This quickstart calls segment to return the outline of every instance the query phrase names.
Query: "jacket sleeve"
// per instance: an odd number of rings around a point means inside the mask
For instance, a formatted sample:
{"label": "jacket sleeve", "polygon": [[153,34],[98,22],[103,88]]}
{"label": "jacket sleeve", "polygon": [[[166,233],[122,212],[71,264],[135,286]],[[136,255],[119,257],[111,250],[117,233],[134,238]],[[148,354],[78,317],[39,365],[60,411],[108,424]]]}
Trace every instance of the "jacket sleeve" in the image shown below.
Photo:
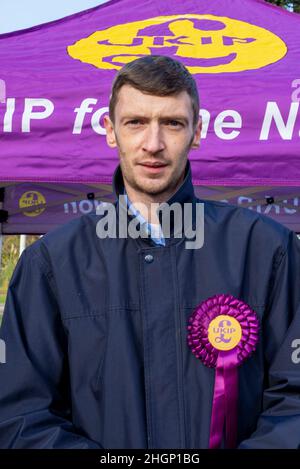
{"label": "jacket sleeve", "polygon": [[82,448],[101,448],[98,444],[83,435],[72,425],[69,392],[67,349],[67,341],[61,320],[55,292],[55,286],[51,273],[33,245],[25,250],[18,263],[11,280],[4,312],[0,336],[5,343],[6,352],[5,363],[0,363],[0,448]]}
{"label": "jacket sleeve", "polygon": [[262,328],[267,378],[263,398],[263,408],[259,417],[256,430],[249,439],[243,441],[238,447],[244,449],[257,449],[261,448],[274,449],[291,449],[300,448],[300,364],[297,358],[297,351],[294,347],[300,344],[300,242],[294,233],[290,233],[287,248],[278,254],[270,289],[269,302]]}

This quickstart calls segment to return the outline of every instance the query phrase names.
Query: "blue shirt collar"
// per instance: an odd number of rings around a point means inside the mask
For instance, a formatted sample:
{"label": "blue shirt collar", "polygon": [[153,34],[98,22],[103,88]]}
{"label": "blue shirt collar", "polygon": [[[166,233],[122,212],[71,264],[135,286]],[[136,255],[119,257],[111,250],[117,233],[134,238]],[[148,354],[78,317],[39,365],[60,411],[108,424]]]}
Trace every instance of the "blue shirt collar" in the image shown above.
{"label": "blue shirt collar", "polygon": [[130,200],[127,194],[125,187],[124,188],[124,194],[126,201],[127,205],[134,217],[136,217],[140,223],[140,226],[143,227],[156,245],[160,245],[164,246],[166,245],[162,230],[160,225],[154,225],[146,221],[139,211],[137,210]]}

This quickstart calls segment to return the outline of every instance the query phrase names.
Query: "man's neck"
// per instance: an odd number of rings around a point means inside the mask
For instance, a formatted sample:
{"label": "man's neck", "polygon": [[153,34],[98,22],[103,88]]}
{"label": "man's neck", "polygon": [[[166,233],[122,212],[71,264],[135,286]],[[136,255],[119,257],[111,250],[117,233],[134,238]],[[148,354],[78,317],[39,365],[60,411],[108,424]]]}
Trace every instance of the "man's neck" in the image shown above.
{"label": "man's neck", "polygon": [[159,204],[166,202],[174,195],[182,183],[184,179],[184,175],[182,175],[175,188],[157,195],[153,194],[148,194],[143,192],[139,192],[133,189],[129,186],[124,179],[124,184],[126,192],[130,201],[139,211],[145,220],[152,224],[159,224],[159,219],[157,215],[157,209]]}
{"label": "man's neck", "polygon": [[140,213],[145,220],[149,223],[154,224],[159,224],[159,220],[156,211],[159,205],[169,199],[163,195],[158,196],[154,196],[142,193],[139,193],[133,190],[125,183],[125,189],[128,197],[130,201]]}

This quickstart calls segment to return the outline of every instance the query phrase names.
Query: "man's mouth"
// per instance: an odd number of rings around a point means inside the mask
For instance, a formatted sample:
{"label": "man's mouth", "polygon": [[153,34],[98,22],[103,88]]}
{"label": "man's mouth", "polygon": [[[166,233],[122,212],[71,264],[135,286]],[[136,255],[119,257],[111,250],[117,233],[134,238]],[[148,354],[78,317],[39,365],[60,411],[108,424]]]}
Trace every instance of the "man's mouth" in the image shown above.
{"label": "man's mouth", "polygon": [[139,164],[149,173],[156,174],[162,172],[167,165],[166,163],[156,162],[145,162]]}

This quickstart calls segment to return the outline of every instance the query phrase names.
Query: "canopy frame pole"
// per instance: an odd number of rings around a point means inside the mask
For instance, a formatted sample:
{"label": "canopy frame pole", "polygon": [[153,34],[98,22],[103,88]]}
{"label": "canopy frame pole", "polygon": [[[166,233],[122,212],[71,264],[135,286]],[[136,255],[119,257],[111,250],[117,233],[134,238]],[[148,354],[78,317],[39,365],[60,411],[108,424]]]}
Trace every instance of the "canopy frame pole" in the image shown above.
{"label": "canopy frame pole", "polygon": [[0,271],[2,267],[2,259],[3,239],[3,226],[2,226],[4,221],[7,221],[8,216],[8,212],[4,210],[4,201],[5,189],[4,187],[0,187]]}
{"label": "canopy frame pole", "polygon": [[[0,270],[1,272],[2,264],[2,252],[3,242],[2,227],[2,223],[0,223]],[[1,207],[1,202],[0,204],[0,209]]]}
{"label": "canopy frame pole", "polygon": [[20,235],[19,252],[19,257],[21,256],[26,247],[26,234],[22,234]]}
{"label": "canopy frame pole", "polygon": [[[1,217],[0,220],[0,272],[2,268],[2,257],[3,239],[2,230],[2,226]],[[4,192],[4,188],[0,188],[0,212],[3,208]]]}

